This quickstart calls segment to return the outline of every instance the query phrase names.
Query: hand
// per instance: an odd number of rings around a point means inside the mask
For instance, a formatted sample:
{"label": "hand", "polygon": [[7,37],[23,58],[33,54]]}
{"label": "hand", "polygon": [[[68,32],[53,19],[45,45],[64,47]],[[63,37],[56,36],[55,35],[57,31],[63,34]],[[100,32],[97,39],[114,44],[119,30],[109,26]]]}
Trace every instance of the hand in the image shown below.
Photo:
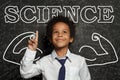
{"label": "hand", "polygon": [[28,48],[33,51],[37,51],[36,50],[38,46],[38,31],[36,31],[36,33],[35,38],[28,40]]}

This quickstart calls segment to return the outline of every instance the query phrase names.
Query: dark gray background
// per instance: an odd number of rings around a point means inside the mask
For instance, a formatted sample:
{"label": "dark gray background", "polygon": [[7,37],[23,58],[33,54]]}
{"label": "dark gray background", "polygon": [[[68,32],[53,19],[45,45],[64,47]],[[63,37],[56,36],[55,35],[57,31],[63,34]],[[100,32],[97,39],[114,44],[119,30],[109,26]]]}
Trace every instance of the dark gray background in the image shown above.
{"label": "dark gray background", "polygon": [[[42,45],[39,45],[39,48],[43,50],[44,50],[42,42],[42,39],[45,33],[45,24],[36,23],[36,22],[29,24],[23,23],[25,22],[20,21],[14,24],[5,23],[4,18],[4,14],[5,16],[4,10],[6,6],[13,5],[17,6],[21,9],[22,7],[26,5],[41,6],[56,6],[54,5],[64,6],[68,5],[70,6],[79,5],[81,8],[88,5],[97,6],[101,5],[102,6],[109,6],[109,5],[113,7],[114,11],[113,15],[115,16],[114,22],[110,24],[106,23],[102,24],[96,22],[89,24],[82,22],[81,18],[80,20],[79,18],[79,23],[76,23],[76,39],[74,43],[71,47],[71,51],[77,54],[82,55],[85,57],[93,56],[95,55],[90,56],[93,52],[88,49],[83,51],[80,53],[78,52],[80,47],[85,44],[88,45],[93,46],[99,53],[103,53],[102,52],[99,47],[99,44],[91,40],[91,36],[93,32],[96,32],[100,34],[109,40],[113,45],[114,46],[117,53],[119,59],[120,53],[120,1],[118,0],[0,0],[0,80],[25,80],[21,78],[19,72],[19,66],[11,63],[9,63],[3,60],[3,54],[6,48],[11,41],[18,35],[25,32],[32,31],[39,30],[39,43]],[[118,61],[117,63],[100,66],[93,66],[89,67],[90,72],[91,74],[92,80],[120,80],[120,62]],[[9,49],[8,53],[9,51],[7,58],[13,60],[17,62],[19,62],[21,59],[24,53],[24,51],[22,52],[23,54],[17,55],[12,55],[12,48],[13,48],[15,44]],[[19,46],[18,50],[21,48],[26,46],[27,44],[27,40],[26,40]],[[41,76],[37,76],[35,77],[28,80],[41,80]],[[102,57],[104,58],[100,58],[100,60],[101,62],[107,59],[107,57]],[[114,58],[114,56],[110,55],[108,59],[110,59]],[[87,61],[87,65],[92,64],[91,62]],[[109,48],[110,47],[105,44],[102,44],[105,46]]]}

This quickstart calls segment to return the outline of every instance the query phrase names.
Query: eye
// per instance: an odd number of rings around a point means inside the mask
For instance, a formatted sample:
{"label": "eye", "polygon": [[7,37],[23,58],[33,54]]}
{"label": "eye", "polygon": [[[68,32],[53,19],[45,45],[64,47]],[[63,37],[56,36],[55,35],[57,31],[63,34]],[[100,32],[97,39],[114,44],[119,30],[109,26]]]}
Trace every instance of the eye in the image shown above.
{"label": "eye", "polygon": [[58,31],[53,31],[53,33],[58,33]]}
{"label": "eye", "polygon": [[67,33],[67,31],[63,31],[63,33]]}

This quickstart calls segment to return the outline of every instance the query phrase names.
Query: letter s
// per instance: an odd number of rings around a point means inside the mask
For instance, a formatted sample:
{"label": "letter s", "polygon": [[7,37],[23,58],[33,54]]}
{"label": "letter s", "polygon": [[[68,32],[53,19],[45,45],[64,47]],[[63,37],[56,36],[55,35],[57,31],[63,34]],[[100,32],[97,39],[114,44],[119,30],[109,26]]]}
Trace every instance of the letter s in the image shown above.
{"label": "letter s", "polygon": [[5,11],[5,17],[4,15],[5,21],[5,23],[15,23],[19,21],[19,17],[18,13],[19,11],[17,6],[8,6],[6,7],[4,13]]}

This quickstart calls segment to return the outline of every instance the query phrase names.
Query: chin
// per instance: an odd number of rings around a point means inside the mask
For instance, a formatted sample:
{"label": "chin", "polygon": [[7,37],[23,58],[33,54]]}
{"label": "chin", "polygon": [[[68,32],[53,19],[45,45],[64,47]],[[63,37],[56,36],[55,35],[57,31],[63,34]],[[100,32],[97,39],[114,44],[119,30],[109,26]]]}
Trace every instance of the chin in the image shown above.
{"label": "chin", "polygon": [[65,48],[66,48],[68,47],[64,45],[60,45],[55,47],[58,49]]}

